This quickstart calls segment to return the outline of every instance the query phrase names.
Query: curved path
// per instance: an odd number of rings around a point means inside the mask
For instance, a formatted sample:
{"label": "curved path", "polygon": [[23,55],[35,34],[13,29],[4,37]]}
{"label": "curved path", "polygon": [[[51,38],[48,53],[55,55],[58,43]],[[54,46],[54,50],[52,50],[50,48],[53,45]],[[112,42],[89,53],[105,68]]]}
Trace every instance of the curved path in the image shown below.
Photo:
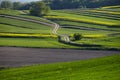
{"label": "curved path", "polygon": [[33,48],[24,48],[8,47],[0,47],[0,67],[5,67],[3,66],[10,67],[16,67],[28,65],[39,64],[53,63],[60,62],[74,61],[79,60],[84,60],[94,58],[106,56],[116,54],[120,54],[120,52],[116,51],[99,51],[95,50],[97,51],[93,50],[78,50],[62,49],[41,49],[37,48],[39,49]]}
{"label": "curved path", "polygon": [[54,23],[54,28],[52,32],[53,34],[57,34],[58,28],[59,30],[59,25],[56,23]]}
{"label": "curved path", "polygon": [[[20,20],[27,21],[31,22],[45,25],[49,26],[53,26],[55,28],[52,30],[52,34],[55,34],[56,35],[59,28],[60,27],[59,24],[53,22],[49,23],[36,20],[32,19],[25,18],[11,15],[0,14],[0,17],[4,17],[14,19]],[[65,41],[68,41],[69,37],[65,35],[61,35],[64,36]]]}
{"label": "curved path", "polygon": [[44,22],[37,20],[26,18],[15,16],[10,15],[0,14],[0,17],[4,17],[14,19],[20,20],[27,21],[31,22],[45,25],[49,26],[53,26],[54,28],[52,31],[53,34],[57,34],[57,30],[59,29],[59,25],[53,22],[50,23]]}

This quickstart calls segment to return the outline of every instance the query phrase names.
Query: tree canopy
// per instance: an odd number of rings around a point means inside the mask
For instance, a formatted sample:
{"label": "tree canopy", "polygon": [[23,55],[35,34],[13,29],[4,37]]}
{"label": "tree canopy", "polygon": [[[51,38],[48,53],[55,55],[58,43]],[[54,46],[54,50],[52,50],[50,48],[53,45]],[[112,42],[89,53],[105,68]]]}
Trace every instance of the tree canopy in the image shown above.
{"label": "tree canopy", "polygon": [[12,2],[8,0],[5,0],[1,2],[0,7],[6,9],[11,9],[13,6]]}
{"label": "tree canopy", "polygon": [[68,9],[81,8],[96,8],[104,6],[111,6],[116,5],[120,5],[120,1],[118,0],[43,0],[46,4],[51,5],[49,6],[53,9]]}
{"label": "tree canopy", "polygon": [[30,9],[30,13],[31,15],[40,16],[46,15],[50,12],[50,8],[43,2],[39,2],[41,1],[33,3],[32,7]]}
{"label": "tree canopy", "polygon": [[[97,8],[105,6],[109,6],[120,5],[120,0],[42,0],[38,2],[42,2],[41,1],[45,2],[48,7],[49,5],[51,9],[68,9],[83,8]],[[12,4],[11,0],[2,0],[1,5],[0,3],[1,8],[3,8],[7,9],[8,8],[9,9],[14,8],[12,9],[25,10],[29,10],[31,6],[32,8],[34,4],[35,3],[37,2],[30,2],[28,3],[14,2]],[[48,10],[50,9],[48,8],[47,8]]]}
{"label": "tree canopy", "polygon": [[18,2],[13,2],[13,9],[16,10],[20,9],[20,8],[22,5],[22,3]]}

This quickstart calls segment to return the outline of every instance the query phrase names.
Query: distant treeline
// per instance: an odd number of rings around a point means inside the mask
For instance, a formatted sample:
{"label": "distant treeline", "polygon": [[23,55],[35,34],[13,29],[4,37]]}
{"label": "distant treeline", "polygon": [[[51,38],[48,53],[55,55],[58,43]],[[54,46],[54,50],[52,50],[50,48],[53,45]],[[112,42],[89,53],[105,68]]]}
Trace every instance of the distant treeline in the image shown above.
{"label": "distant treeline", "polygon": [[109,6],[120,5],[120,0],[42,0],[49,5],[52,9],[68,9],[81,8],[96,8],[104,6]]}
{"label": "distant treeline", "polygon": [[[109,6],[120,5],[120,0],[41,0],[44,2],[49,6],[52,8],[50,9],[57,9],[55,10],[60,9],[68,9],[83,8],[96,8],[104,6]],[[24,3],[18,2],[11,2],[11,0],[3,0],[0,5],[0,8],[9,8],[17,10],[26,10],[31,9],[29,8],[33,6],[35,2]],[[8,2],[5,2],[6,1]]]}

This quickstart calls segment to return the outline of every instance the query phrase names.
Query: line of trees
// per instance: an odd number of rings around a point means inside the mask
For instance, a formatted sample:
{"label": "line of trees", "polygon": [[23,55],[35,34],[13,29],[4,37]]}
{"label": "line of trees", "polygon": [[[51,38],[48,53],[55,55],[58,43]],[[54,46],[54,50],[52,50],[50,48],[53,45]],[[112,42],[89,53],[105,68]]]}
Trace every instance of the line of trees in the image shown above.
{"label": "line of trees", "polygon": [[13,7],[13,6],[12,2],[8,0],[5,0],[1,2],[0,7],[1,8],[2,8],[9,9],[7,8],[12,9]]}
{"label": "line of trees", "polygon": [[8,9],[21,10],[29,10],[31,6],[33,6],[35,2],[24,3],[18,2],[11,2],[11,0],[2,0],[0,4],[0,8]]}
{"label": "line of trees", "polygon": [[47,4],[53,9],[68,9],[81,8],[96,8],[104,6],[109,6],[120,5],[120,0],[42,0]]}
{"label": "line of trees", "polygon": [[36,16],[41,16],[49,14],[51,9],[49,9],[51,8],[44,3],[45,2],[40,1],[32,2],[24,4],[23,4],[19,2],[13,2],[13,3],[9,0],[4,0],[3,2],[2,0],[0,7],[4,9],[8,9],[21,10],[29,10],[30,14]]}
{"label": "line of trees", "polygon": [[[68,9],[83,8],[96,8],[104,6],[109,6],[120,5],[120,0],[40,0],[46,3],[47,5],[51,7],[51,9]],[[24,3],[18,2],[13,2],[13,3],[9,0],[3,0],[1,3],[0,7],[3,8],[7,8],[12,9],[10,8],[17,10],[26,10],[30,9],[30,7],[34,5],[35,2]]]}
{"label": "line of trees", "polygon": [[47,6],[44,2],[37,1],[39,2],[35,2],[31,7],[30,10],[30,14],[36,16],[43,16],[49,14],[51,9],[49,8],[51,7]]}

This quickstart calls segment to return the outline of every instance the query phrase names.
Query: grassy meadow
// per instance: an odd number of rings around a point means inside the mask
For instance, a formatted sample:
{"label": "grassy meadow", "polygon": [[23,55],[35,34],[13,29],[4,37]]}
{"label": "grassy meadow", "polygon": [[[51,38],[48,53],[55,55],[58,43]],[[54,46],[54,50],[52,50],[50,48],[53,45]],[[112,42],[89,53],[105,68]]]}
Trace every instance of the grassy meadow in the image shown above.
{"label": "grassy meadow", "polygon": [[59,63],[53,64],[37,65],[36,65],[25,67],[18,68],[4,69],[0,71],[0,79],[5,80],[24,80],[28,79],[33,80],[102,80],[100,79],[105,80],[119,80],[120,78],[119,76],[120,72],[120,55],[115,55],[111,56],[102,58],[88,60],[72,62]]}

